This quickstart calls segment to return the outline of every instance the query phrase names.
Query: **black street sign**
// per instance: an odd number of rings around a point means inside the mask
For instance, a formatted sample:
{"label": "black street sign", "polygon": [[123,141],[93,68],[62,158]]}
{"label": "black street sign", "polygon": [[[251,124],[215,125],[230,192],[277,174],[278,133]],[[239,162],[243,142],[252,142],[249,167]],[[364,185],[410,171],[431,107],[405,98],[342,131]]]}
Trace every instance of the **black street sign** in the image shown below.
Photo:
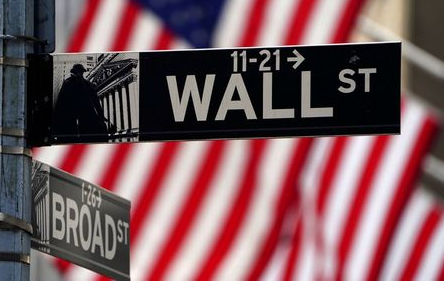
{"label": "black street sign", "polygon": [[[31,81],[32,89],[40,89],[29,98],[35,104],[31,115],[37,132],[31,134],[34,145],[47,145],[65,143],[121,142],[272,137],[389,134],[400,134],[400,43],[368,43],[309,46],[298,46],[146,52],[136,53],[64,54],[42,57],[31,60],[31,71],[35,73],[37,81]],[[51,72],[45,76],[45,69]]]}
{"label": "black street sign", "polygon": [[109,192],[104,189],[40,162],[34,160],[32,175],[32,194],[33,198],[32,217],[33,235],[31,241],[32,248],[51,255],[64,259],[117,280],[130,280],[129,226],[130,212],[130,202]]}

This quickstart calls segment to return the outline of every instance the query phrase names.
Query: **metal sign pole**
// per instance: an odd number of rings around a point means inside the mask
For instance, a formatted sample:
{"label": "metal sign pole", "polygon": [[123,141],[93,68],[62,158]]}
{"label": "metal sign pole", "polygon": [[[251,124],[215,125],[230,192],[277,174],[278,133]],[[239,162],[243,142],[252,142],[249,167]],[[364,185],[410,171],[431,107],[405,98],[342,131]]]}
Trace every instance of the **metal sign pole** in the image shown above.
{"label": "metal sign pole", "polygon": [[32,229],[29,224],[31,220],[31,190],[30,186],[31,166],[30,150],[27,148],[25,135],[26,131],[26,74],[27,65],[26,54],[33,52],[34,45],[26,38],[33,37],[33,27],[34,1],[24,0],[0,0],[0,32],[2,36],[0,47],[0,94],[0,125],[1,129],[0,138],[0,268],[0,280],[30,280],[30,240]]}

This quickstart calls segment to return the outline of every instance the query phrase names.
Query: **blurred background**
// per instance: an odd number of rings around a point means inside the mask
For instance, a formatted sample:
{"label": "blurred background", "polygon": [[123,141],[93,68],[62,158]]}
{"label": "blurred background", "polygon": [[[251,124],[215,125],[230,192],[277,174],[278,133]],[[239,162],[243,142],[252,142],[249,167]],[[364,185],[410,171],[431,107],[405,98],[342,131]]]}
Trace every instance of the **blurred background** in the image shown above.
{"label": "blurred background", "polygon": [[[240,0],[56,0],[57,52],[93,52],[213,47],[248,46],[381,41],[403,41],[402,78],[402,132],[400,136],[346,137],[259,140],[58,146],[34,149],[35,158],[98,184],[132,201],[131,236],[131,278],[138,280],[444,280],[444,137],[442,125],[444,109],[444,40],[441,34],[444,29],[444,0]],[[107,278],[60,260],[32,251],[32,280],[94,280]]]}
{"label": "blurred background", "polygon": [[[444,2],[435,0],[417,1],[413,0],[405,1],[392,1],[368,1],[362,13],[362,17],[352,36],[352,41],[359,41],[373,39],[377,40],[400,39],[409,43],[403,45],[402,78],[403,93],[415,97],[432,109],[442,119],[444,104],[444,96],[439,94],[443,85],[443,56],[442,42],[438,35],[440,30],[444,25],[441,14]],[[444,162],[444,132],[440,129],[432,150],[431,157],[425,167],[421,180],[442,200],[444,196]],[[367,20],[373,21],[369,26]]]}

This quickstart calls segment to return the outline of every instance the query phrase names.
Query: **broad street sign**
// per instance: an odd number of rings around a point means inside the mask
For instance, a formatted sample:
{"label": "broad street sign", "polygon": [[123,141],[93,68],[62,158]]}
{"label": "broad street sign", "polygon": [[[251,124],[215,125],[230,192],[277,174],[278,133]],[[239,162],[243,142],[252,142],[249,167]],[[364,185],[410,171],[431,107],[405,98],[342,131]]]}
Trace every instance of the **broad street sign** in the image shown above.
{"label": "broad street sign", "polygon": [[35,105],[30,114],[35,132],[31,132],[33,145],[47,145],[63,143],[122,142],[270,137],[384,134],[398,134],[400,130],[400,65],[401,43],[370,43],[309,46],[298,46],[146,52],[134,53],[64,54],[48,55],[31,59],[31,72],[36,73],[29,89],[38,89],[29,99]]}
{"label": "broad street sign", "polygon": [[33,203],[32,216],[33,236],[31,240],[32,248],[57,257],[67,260],[117,280],[130,280],[129,228],[130,210],[130,202],[109,192],[104,189],[35,160],[33,161],[32,182]]}

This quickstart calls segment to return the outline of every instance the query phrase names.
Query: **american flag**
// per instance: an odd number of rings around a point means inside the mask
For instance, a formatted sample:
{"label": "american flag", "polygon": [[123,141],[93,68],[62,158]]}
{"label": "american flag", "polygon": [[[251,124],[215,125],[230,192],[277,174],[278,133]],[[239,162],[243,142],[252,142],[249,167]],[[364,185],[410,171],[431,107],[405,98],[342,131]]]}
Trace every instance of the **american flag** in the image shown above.
{"label": "american flag", "polygon": [[[436,122],[423,107],[405,98],[402,105],[402,134],[397,136],[351,137],[149,143],[57,146],[35,149],[34,158],[97,184],[131,200],[131,278],[135,280],[203,280],[372,279],[444,279],[444,227],[443,209],[420,189],[415,188],[416,178],[437,126]],[[94,52],[132,50],[332,43],[346,41],[365,0],[142,0],[86,0],[63,51],[74,52],[87,51]],[[82,280],[106,279],[85,269],[54,259],[65,279]]]}
{"label": "american flag", "polygon": [[376,280],[381,278],[381,270],[396,226],[414,187],[416,174],[422,158],[426,150],[435,126],[425,109],[414,103],[404,101],[402,108],[402,132],[401,136],[351,137],[325,138],[316,140],[309,160],[313,163],[308,165],[302,179],[303,184],[301,213],[298,219],[292,248],[297,248],[291,271],[292,278],[307,280],[317,279],[362,280]]}

